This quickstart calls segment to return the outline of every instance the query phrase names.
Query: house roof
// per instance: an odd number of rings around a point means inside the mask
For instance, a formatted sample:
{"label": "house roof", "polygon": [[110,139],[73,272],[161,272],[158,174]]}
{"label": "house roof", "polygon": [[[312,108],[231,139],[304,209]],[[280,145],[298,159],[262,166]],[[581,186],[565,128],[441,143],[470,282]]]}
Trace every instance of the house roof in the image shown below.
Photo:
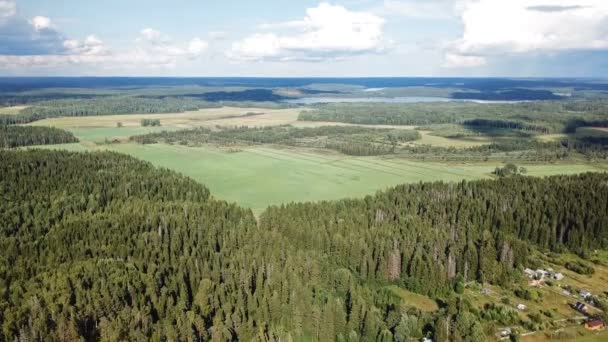
{"label": "house roof", "polygon": [[592,327],[596,327],[605,325],[604,324],[603,320],[597,319],[595,320],[594,320],[587,322],[587,326]]}

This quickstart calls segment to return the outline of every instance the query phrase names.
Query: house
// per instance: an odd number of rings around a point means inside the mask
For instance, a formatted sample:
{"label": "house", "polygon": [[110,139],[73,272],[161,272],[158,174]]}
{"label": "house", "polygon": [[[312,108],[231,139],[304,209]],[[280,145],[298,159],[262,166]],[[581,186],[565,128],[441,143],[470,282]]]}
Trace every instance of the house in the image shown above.
{"label": "house", "polygon": [[549,272],[546,271],[542,269],[537,269],[536,272],[535,277],[540,280],[544,279],[544,278],[549,276]]}
{"label": "house", "polygon": [[564,279],[564,275],[561,273],[554,273],[552,276],[552,277],[554,280],[558,280],[559,281]]}
{"label": "house", "polygon": [[595,331],[604,329],[605,325],[602,319],[594,319],[589,321],[585,324],[585,328],[589,330]]}
{"label": "house", "polygon": [[587,314],[587,308],[586,304],[581,302],[577,302],[574,306],[574,308],[578,311],[583,314]]}
{"label": "house", "polygon": [[585,290],[580,290],[579,295],[585,299],[588,299],[586,298],[591,297],[591,293]]}
{"label": "house", "polygon": [[527,309],[527,306],[523,304],[518,304],[517,307],[518,310],[523,311]]}
{"label": "house", "polygon": [[509,337],[512,333],[512,332],[511,328],[506,328],[502,330],[500,334],[501,337]]}
{"label": "house", "polygon": [[524,275],[529,278],[534,278],[536,276],[536,272],[534,270],[527,268],[525,269],[524,270]]}

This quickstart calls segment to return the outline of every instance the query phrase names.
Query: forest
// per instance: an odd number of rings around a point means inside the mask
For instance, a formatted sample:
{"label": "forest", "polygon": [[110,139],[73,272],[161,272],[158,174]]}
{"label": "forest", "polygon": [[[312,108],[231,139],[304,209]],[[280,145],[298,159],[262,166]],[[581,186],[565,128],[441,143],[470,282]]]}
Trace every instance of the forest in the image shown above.
{"label": "forest", "polygon": [[380,155],[393,153],[400,144],[420,139],[419,131],[411,130],[379,129],[353,126],[325,126],[310,128],[298,128],[288,125],[270,127],[252,128],[246,126],[238,127],[218,127],[214,130],[202,127],[193,129],[168,132],[166,131],[131,137],[129,140],[144,144],[161,143],[188,145],[198,145],[211,143],[223,146],[269,144],[329,149],[338,151],[348,155]]}
{"label": "forest", "polygon": [[78,142],[78,139],[70,132],[61,129],[50,127],[18,126],[10,126],[0,125],[0,148],[12,148],[24,146],[60,144],[73,143]]}
{"label": "forest", "polygon": [[325,121],[374,125],[414,125],[419,126],[437,124],[464,124],[468,121],[471,126],[482,126],[500,128],[506,127],[522,129],[544,133],[572,133],[579,127],[589,126],[608,127],[608,121],[605,117],[605,113],[608,109],[608,102],[599,99],[592,101],[551,101],[512,103],[483,104],[467,102],[430,103],[408,104],[330,104],[318,105],[314,108],[300,113],[300,121]]}
{"label": "forest", "polygon": [[[460,295],[465,282],[504,284],[519,277],[534,249],[559,252],[571,251],[585,257],[590,250],[608,248],[608,174],[590,174],[536,178],[517,176],[485,181],[402,185],[366,198],[316,203],[299,203],[270,207],[256,220],[251,211],[214,199],[207,188],[183,176],[123,155],[109,152],[79,153],[37,150],[0,152],[0,249],[0,323],[4,340],[184,340],[254,340],[303,339],[353,341],[407,341],[427,336],[436,341],[484,341],[497,327],[522,320],[500,302],[479,311]],[[434,298],[441,306],[437,312],[422,312],[407,306],[389,289],[392,284]]]}

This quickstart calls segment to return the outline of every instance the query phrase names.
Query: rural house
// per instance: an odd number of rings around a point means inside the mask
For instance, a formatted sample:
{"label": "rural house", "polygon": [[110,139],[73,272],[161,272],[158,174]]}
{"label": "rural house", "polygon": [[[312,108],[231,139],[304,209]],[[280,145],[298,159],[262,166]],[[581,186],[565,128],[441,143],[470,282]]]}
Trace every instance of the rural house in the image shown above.
{"label": "rural house", "polygon": [[594,319],[589,321],[585,324],[585,328],[593,331],[602,330],[604,327],[605,326],[603,320],[599,319]]}

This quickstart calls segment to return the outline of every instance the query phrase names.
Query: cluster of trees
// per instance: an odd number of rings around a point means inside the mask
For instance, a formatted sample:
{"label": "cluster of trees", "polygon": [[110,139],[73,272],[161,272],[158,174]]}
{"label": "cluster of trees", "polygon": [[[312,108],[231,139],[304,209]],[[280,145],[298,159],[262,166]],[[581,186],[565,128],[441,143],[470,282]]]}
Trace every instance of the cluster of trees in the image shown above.
{"label": "cluster of trees", "polygon": [[499,177],[506,177],[526,174],[527,172],[526,168],[522,167],[518,167],[514,164],[512,163],[508,163],[503,167],[497,167],[494,172],[495,175]]}
{"label": "cluster of trees", "polygon": [[141,122],[141,126],[144,127],[150,127],[161,126],[161,123],[159,119],[142,119]]}
{"label": "cluster of trees", "polygon": [[542,126],[518,121],[505,120],[489,119],[473,119],[471,120],[467,120],[463,122],[463,126],[471,128],[504,128],[512,130],[520,130],[531,131],[546,134],[550,132],[550,128]]}
{"label": "cluster of trees", "polygon": [[[301,337],[307,339],[353,341],[363,340],[402,341],[431,335],[436,341],[485,341],[490,323],[507,325],[519,318],[499,303],[480,311],[458,296],[466,281],[508,283],[526,263],[531,247],[559,251],[567,249],[577,253],[608,246],[608,174],[551,177],[544,179],[515,177],[492,181],[404,185],[365,199],[283,205],[269,208],[256,220],[251,212],[212,198],[206,188],[185,177],[117,153],[73,153],[54,151],[0,151],[0,250],[0,322],[3,339],[42,340],[258,340],[263,341]],[[410,307],[386,285],[398,285],[438,299],[441,310],[426,314]]]}
{"label": "cluster of trees", "polygon": [[23,146],[43,145],[56,144],[73,143],[78,142],[78,139],[70,132],[61,129],[49,127],[25,126],[10,126],[0,125],[0,148],[11,148]]}
{"label": "cluster of trees", "polygon": [[299,120],[306,121],[325,121],[376,125],[380,124],[389,125],[414,125],[419,126],[435,124],[462,124],[468,121],[471,126],[486,126],[524,129],[540,133],[567,133],[576,131],[576,128],[586,126],[608,126],[608,121],[603,117],[608,107],[608,101],[597,101],[587,105],[585,101],[553,101],[551,102],[534,102],[503,104],[482,104],[462,102],[444,103],[390,104],[330,104],[318,105],[312,110],[303,111],[299,116]]}
{"label": "cluster of trees", "polygon": [[142,143],[197,144],[215,143],[224,145],[239,144],[272,144],[330,149],[339,151],[346,154],[355,155],[376,155],[389,154],[395,152],[399,144],[420,139],[420,133],[414,130],[401,130],[381,129],[353,126],[328,126],[309,128],[298,128],[286,125],[282,126],[255,128],[244,127],[222,128],[218,130],[211,130],[203,127],[193,129],[170,132],[166,131],[131,137],[131,141]]}
{"label": "cluster of trees", "polygon": [[179,97],[153,98],[147,97],[125,96],[96,96],[88,99],[55,99],[36,102],[32,106],[22,110],[20,114],[7,116],[0,116],[0,124],[19,124],[31,122],[47,118],[69,116],[89,116],[142,113],[143,114],[156,113],[177,113],[205,108],[212,108],[220,106],[218,105],[191,98]]}

